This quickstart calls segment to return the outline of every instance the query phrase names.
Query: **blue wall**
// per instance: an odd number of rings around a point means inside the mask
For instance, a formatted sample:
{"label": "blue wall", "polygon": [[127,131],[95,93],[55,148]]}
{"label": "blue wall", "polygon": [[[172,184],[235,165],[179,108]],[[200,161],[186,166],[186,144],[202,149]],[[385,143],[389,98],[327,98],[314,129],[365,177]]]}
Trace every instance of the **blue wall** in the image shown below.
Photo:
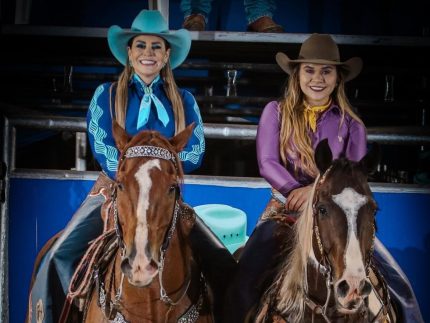
{"label": "blue wall", "polygon": [[[10,190],[10,211],[9,270],[10,322],[23,322],[26,308],[28,289],[34,259],[38,251],[52,235],[63,228],[86,196],[92,185],[93,181],[78,180],[12,179]],[[430,314],[428,290],[430,279],[427,273],[430,263],[430,195],[414,193],[374,193],[380,208],[377,219],[378,227],[377,236],[389,250],[405,272],[410,280],[420,304],[425,321],[430,321]],[[258,188],[228,187],[209,185],[186,184],[183,189],[184,200],[192,206],[214,203],[227,204],[245,211],[248,217],[248,235],[251,233],[258,217],[266,205],[269,195],[269,188]]]}

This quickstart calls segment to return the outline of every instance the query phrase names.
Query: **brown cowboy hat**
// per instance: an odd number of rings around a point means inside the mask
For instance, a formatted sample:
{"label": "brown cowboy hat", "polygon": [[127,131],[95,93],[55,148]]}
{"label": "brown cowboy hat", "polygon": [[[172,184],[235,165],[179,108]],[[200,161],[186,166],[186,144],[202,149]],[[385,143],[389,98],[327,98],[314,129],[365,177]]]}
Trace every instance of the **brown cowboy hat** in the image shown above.
{"label": "brown cowboy hat", "polygon": [[309,63],[333,65],[337,65],[341,67],[341,71],[344,77],[345,82],[353,79],[360,73],[363,65],[361,58],[357,57],[350,58],[350,59],[342,63],[340,60],[339,50],[337,45],[330,35],[313,33],[309,38],[305,40],[301,46],[299,56],[297,60],[292,60],[285,54],[279,51],[276,55],[276,60],[278,64],[287,74],[291,74],[295,65],[299,63]]}

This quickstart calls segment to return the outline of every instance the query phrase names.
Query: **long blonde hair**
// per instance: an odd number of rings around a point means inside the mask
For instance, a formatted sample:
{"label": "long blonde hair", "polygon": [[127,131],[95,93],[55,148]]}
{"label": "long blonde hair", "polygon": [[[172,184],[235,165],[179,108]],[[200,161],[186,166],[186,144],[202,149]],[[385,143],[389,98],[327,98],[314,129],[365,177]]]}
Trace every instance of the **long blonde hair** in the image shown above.
{"label": "long blonde hair", "polygon": [[[171,102],[175,119],[175,134],[181,132],[185,127],[185,119],[183,102],[178,90],[169,61],[167,61],[160,74],[164,82],[164,89],[168,98]],[[125,129],[125,124],[128,100],[128,86],[134,72],[133,68],[129,65],[129,59],[127,58],[126,64],[118,79],[115,100],[115,117],[117,122]],[[169,44],[165,40],[166,48],[169,48]],[[130,47],[133,39],[131,39],[129,43]]]}
{"label": "long blonde hair", "polygon": [[[299,166],[303,172],[313,177],[318,174],[314,159],[314,151],[311,144],[311,140],[308,134],[304,114],[304,107],[303,103],[304,97],[300,87],[299,76],[300,64],[297,64],[289,78],[288,83],[283,96],[279,104],[280,132],[280,153],[281,159],[285,166],[288,164],[287,156],[291,156],[300,162],[294,165],[295,172]],[[346,96],[343,77],[341,70],[337,67],[338,80],[338,84],[332,94],[333,101],[339,106],[341,113],[341,119],[339,129],[342,124],[346,113],[359,122],[362,123],[361,119],[354,112]]]}

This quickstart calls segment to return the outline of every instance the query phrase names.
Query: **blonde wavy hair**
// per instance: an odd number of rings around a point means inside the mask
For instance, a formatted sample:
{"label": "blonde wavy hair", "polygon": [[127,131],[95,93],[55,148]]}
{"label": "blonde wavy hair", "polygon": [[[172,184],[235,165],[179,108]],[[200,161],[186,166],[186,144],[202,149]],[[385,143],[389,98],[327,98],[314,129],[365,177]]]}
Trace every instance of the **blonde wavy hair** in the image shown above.
{"label": "blonde wavy hair", "polygon": [[[307,134],[307,127],[304,114],[304,96],[300,86],[299,79],[300,63],[294,67],[293,72],[290,76],[282,98],[279,104],[280,132],[280,153],[281,159],[285,166],[288,164],[287,156],[292,156],[299,161],[298,165],[293,165],[296,172],[300,166],[302,171],[315,178],[318,172],[314,160],[314,151],[311,145],[311,140]],[[341,120],[339,125],[339,129],[343,122],[346,113],[359,122],[363,123],[354,111],[347,98],[345,91],[345,83],[340,68],[337,68],[338,84],[331,95],[333,100],[339,107],[341,111]]]}
{"label": "blonde wavy hair", "polygon": [[[172,105],[175,119],[175,134],[181,132],[185,127],[185,118],[183,102],[178,90],[169,61],[168,61],[160,71],[160,75],[164,82],[164,89]],[[115,116],[118,123],[125,129],[125,122],[127,110],[128,98],[128,86],[135,70],[130,66],[128,57],[126,64],[118,79],[115,100]],[[167,50],[169,47],[168,42],[163,39]],[[131,46],[133,39],[129,40],[129,46]]]}

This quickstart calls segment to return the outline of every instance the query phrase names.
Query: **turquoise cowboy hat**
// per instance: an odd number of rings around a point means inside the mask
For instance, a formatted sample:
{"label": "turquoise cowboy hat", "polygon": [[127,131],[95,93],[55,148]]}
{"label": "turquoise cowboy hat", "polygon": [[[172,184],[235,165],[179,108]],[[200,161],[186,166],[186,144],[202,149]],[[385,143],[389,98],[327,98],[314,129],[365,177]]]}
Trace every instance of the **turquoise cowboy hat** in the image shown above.
{"label": "turquoise cowboy hat", "polygon": [[138,35],[146,34],[158,36],[164,39],[169,43],[170,49],[170,64],[173,69],[179,66],[184,61],[188,54],[191,46],[191,38],[190,34],[187,30],[183,29],[175,31],[169,31],[167,22],[158,10],[142,10],[136,17],[132,24],[131,29],[127,30],[115,25],[111,26],[108,31],[108,42],[110,50],[114,56],[122,65],[126,65],[128,56],[127,49],[129,40]]}

